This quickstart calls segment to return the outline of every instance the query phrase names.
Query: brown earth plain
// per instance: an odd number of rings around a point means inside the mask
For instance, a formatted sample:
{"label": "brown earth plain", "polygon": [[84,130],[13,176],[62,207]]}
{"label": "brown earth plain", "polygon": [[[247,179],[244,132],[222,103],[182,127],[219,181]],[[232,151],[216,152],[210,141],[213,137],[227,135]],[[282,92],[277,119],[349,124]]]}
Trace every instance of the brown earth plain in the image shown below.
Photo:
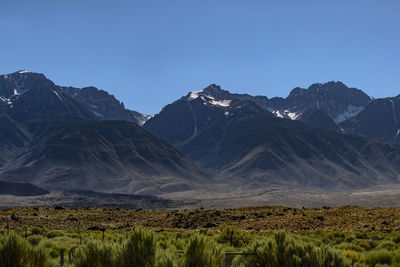
{"label": "brown earth plain", "polygon": [[90,208],[84,209],[65,209],[61,207],[50,208],[46,207],[23,207],[0,210],[0,225],[4,227],[8,224],[11,229],[22,229],[26,227],[44,227],[48,229],[66,230],[83,229],[128,230],[136,226],[142,226],[158,231],[182,231],[206,229],[210,231],[218,231],[229,225],[235,226],[239,229],[246,231],[258,231],[265,232],[279,230],[284,230],[295,233],[299,233],[318,230],[327,230],[340,229],[344,231],[355,231],[360,230],[386,232],[400,230],[400,208],[369,208],[350,206],[332,208],[328,207],[316,208],[292,208],[263,206],[265,207],[251,207],[232,209],[208,209],[180,210],[126,210],[113,208],[101,209]]}

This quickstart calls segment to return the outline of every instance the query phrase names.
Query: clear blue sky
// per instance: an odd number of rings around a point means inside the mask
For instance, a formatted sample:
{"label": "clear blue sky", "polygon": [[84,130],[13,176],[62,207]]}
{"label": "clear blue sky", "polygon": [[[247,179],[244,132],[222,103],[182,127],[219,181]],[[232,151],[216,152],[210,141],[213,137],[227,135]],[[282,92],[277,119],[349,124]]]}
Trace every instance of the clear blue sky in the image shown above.
{"label": "clear blue sky", "polygon": [[307,87],[312,83],[339,80],[350,86],[356,87],[375,97],[393,96],[400,93],[400,1],[380,0],[307,1],[215,0],[180,0],[107,1],[71,0],[28,0],[24,1],[2,0],[0,6],[0,73],[8,73],[22,69],[41,72],[58,84],[81,87],[92,85],[108,91],[124,102],[127,107],[145,113],[157,113],[165,105],[192,90],[201,89],[211,83],[215,83],[230,91],[272,96],[285,96],[296,86]]}

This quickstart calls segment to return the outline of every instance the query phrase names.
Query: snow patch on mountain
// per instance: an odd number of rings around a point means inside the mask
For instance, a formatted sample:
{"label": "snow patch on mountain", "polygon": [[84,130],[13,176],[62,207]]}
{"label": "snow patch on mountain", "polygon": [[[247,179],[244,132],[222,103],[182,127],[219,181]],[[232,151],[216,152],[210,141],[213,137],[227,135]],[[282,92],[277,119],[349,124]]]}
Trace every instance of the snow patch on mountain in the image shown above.
{"label": "snow patch on mountain", "polygon": [[59,94],[54,90],[53,91],[53,92],[62,102],[63,100]]}
{"label": "snow patch on mountain", "polygon": [[229,107],[229,106],[231,102],[231,100],[227,100],[225,99],[223,100],[211,100],[210,103],[211,104],[215,106],[228,107]]}
{"label": "snow patch on mountain", "polygon": [[12,101],[11,103],[10,99],[6,98],[4,98],[0,96],[0,101],[1,101],[7,104],[12,105]]}
{"label": "snow patch on mountain", "polygon": [[198,98],[199,98],[203,101],[203,105],[205,105],[209,104],[214,106],[225,107],[229,107],[232,100],[225,99],[219,100],[212,96],[206,93],[203,88],[203,90],[195,91],[191,91],[189,94],[187,99],[188,103]]}
{"label": "snow patch on mountain", "polygon": [[286,110],[284,111],[288,113],[284,113],[292,120],[296,120],[300,115],[300,114],[294,112],[290,112]]}
{"label": "snow patch on mountain", "polygon": [[201,90],[197,91],[191,91],[189,95],[189,100],[191,101],[198,98],[201,94],[202,96],[202,94],[204,90]]}
{"label": "snow patch on mountain", "polygon": [[336,116],[337,117],[333,119],[336,123],[340,123],[350,118],[357,116],[357,114],[361,112],[365,108],[362,106],[358,106],[348,105],[344,112]]}
{"label": "snow patch on mountain", "polygon": [[269,108],[268,110],[273,113],[276,117],[283,118],[288,118],[292,120],[297,120],[298,118],[301,114],[300,113],[292,112],[288,111],[290,110],[282,110],[284,111],[277,110],[273,110]]}
{"label": "snow patch on mountain", "polygon": [[275,110],[271,112],[275,115],[275,116],[280,118],[284,118],[284,116],[279,110]]}
{"label": "snow patch on mountain", "polygon": [[100,118],[104,118],[104,115],[101,114],[95,111],[92,111],[92,113],[96,116]]}
{"label": "snow patch on mountain", "polygon": [[[19,75],[17,79],[13,76],[8,76],[5,78],[11,78],[12,81],[15,87],[13,91],[14,95],[19,95],[23,94],[29,90],[26,90],[25,88],[25,84],[27,77],[27,75]],[[17,72],[21,74],[23,73],[27,73],[25,72]]]}
{"label": "snow patch on mountain", "polygon": [[138,124],[141,126],[142,126],[150,119],[154,117],[154,115],[149,115],[143,114],[140,116],[135,116],[135,120],[136,119]]}

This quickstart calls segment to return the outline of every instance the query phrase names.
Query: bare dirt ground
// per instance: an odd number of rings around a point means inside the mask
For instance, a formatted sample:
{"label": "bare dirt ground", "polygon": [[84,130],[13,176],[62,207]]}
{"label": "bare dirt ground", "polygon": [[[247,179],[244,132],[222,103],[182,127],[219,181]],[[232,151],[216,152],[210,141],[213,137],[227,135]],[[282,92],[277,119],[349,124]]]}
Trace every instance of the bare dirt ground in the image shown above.
{"label": "bare dirt ground", "polygon": [[239,188],[226,190],[222,187],[206,191],[192,191],[163,195],[161,197],[177,201],[181,201],[179,208],[198,208],[202,207],[209,208],[236,208],[250,206],[282,206],[298,208],[306,207],[307,208],[317,208],[325,206],[332,207],[346,206],[347,205],[369,207],[400,207],[400,185],[387,185],[367,189],[351,190],[334,191],[311,188],[282,188],[280,187],[255,189],[251,190]]}
{"label": "bare dirt ground", "polygon": [[[189,230],[202,229],[217,230],[229,225],[234,225],[243,230],[256,231],[268,231],[280,229],[295,232],[340,228],[346,231],[360,230],[379,231],[400,230],[400,186],[396,185],[363,190],[332,192],[325,190],[290,188],[272,188],[248,191],[239,188],[229,192],[224,192],[224,187],[200,191],[189,191],[182,193],[165,195],[161,198],[94,193],[89,194],[53,192],[47,195],[24,197],[0,195],[0,206],[4,207],[21,206],[37,206],[6,209],[0,210],[0,226],[5,227],[8,221],[11,228],[20,228],[28,226],[45,227],[51,229],[87,229],[92,227],[100,229],[129,229],[138,224],[158,230]],[[57,205],[65,208],[54,209]]]}
{"label": "bare dirt ground", "polygon": [[53,191],[49,194],[37,196],[22,196],[0,195],[0,209],[5,208],[25,206],[50,207],[59,206],[70,208],[113,208],[136,209],[194,209],[198,208],[215,209],[221,209],[236,208],[252,206],[282,206],[296,208],[313,208],[346,206],[379,207],[400,207],[400,185],[389,185],[366,189],[352,190],[332,191],[313,188],[298,188],[294,187],[290,188],[275,187],[255,189],[241,188],[234,188],[223,185],[216,185],[215,187],[201,190],[165,194],[157,197],[132,195],[114,194],[75,191],[73,192],[67,192]]}

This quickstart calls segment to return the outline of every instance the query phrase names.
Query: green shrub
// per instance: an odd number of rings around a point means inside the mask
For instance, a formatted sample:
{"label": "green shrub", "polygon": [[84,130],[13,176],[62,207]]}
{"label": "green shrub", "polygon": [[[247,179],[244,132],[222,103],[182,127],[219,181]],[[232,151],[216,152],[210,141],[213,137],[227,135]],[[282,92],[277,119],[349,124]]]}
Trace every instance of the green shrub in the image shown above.
{"label": "green shrub", "polygon": [[1,249],[0,260],[0,266],[9,267],[13,267],[26,266],[30,263],[29,254],[30,250],[28,242],[16,234],[12,232],[5,241]]}
{"label": "green shrub", "polygon": [[49,240],[44,240],[42,245],[46,248],[47,248],[47,249],[52,247],[55,246],[54,242],[53,242]]}
{"label": "green shrub", "polygon": [[3,235],[4,235],[8,232],[7,231],[6,229],[0,228],[0,236]]}
{"label": "green shrub", "polygon": [[372,248],[371,244],[365,241],[362,241],[358,243],[358,246],[366,250],[371,250]]}
{"label": "green shrub", "polygon": [[114,249],[110,246],[102,244],[98,241],[91,241],[82,249],[78,250],[77,257],[76,256],[75,267],[112,267],[117,266],[115,259],[115,253]]}
{"label": "green shrub", "polygon": [[36,227],[32,227],[30,230],[31,235],[43,235],[48,231],[44,228]]}
{"label": "green shrub", "polygon": [[391,240],[397,244],[400,243],[400,234],[397,233],[391,237]]}
{"label": "green shrub", "polygon": [[357,239],[369,239],[370,237],[370,235],[365,231],[360,231],[358,232],[357,232],[355,236],[356,236]]}
{"label": "green shrub", "polygon": [[350,243],[355,240],[355,236],[351,235],[350,235],[345,238],[345,242]]}
{"label": "green shrub", "polygon": [[120,267],[153,267],[155,263],[156,247],[156,241],[155,236],[153,232],[142,228],[135,228],[135,229],[128,239],[123,245],[122,250],[120,256]]}
{"label": "green shrub", "polygon": [[285,232],[276,232],[273,239],[265,239],[261,241],[256,241],[247,252],[256,254],[257,255],[241,256],[235,262],[235,266],[252,266],[269,266],[273,267],[288,266],[307,266],[311,267],[328,266],[350,266],[350,261],[343,256],[341,252],[324,246],[317,247],[310,243],[301,241],[288,236]]}
{"label": "green shrub", "polygon": [[343,250],[342,253],[346,258],[350,260],[352,264],[358,263],[361,262],[365,262],[365,258],[364,258],[357,253],[356,251],[352,250]]}
{"label": "green shrub", "polygon": [[59,258],[60,256],[60,248],[56,247],[51,247],[49,253],[50,257],[53,258]]}
{"label": "green shrub", "polygon": [[387,241],[382,241],[381,244],[380,242],[376,248],[379,249],[395,250],[397,247],[396,243],[392,242],[394,241],[385,240]]}
{"label": "green shrub", "polygon": [[169,248],[165,249],[160,249],[156,252],[158,252],[156,256],[157,260],[156,267],[177,267],[179,259],[178,258],[178,254],[174,246],[171,245]]}
{"label": "green shrub", "polygon": [[374,233],[371,235],[371,239],[374,240],[379,241],[384,239],[385,237],[385,235],[381,233]]}
{"label": "green shrub", "polygon": [[366,254],[366,263],[369,265],[373,267],[377,265],[378,264],[384,264],[391,265],[392,261],[392,256],[390,252],[386,250],[378,250],[376,251],[370,251],[370,252]]}
{"label": "green shrub", "polygon": [[344,241],[345,241],[346,237],[345,233],[338,229],[335,230],[327,235],[328,239],[329,239],[335,242],[334,243],[338,244]]}
{"label": "green shrub", "polygon": [[218,237],[217,241],[220,243],[227,244],[233,247],[241,247],[245,245],[245,243],[248,243],[248,238],[244,233],[239,231],[236,227],[230,226],[226,226],[221,232]]}
{"label": "green shrub", "polygon": [[340,267],[351,266],[351,262],[339,251],[333,249],[329,247],[323,247],[322,249],[321,247],[322,257],[322,266],[331,266]]}
{"label": "green shrub", "polygon": [[42,236],[38,235],[32,235],[34,236],[29,236],[27,239],[29,243],[33,246],[38,246],[41,240],[42,240]]}
{"label": "green shrub", "polygon": [[42,248],[32,249],[28,242],[15,233],[11,233],[5,240],[0,249],[0,266],[5,267],[20,267],[24,266],[37,267],[44,267],[47,263],[46,256],[44,251]]}
{"label": "green shrub", "polygon": [[[349,243],[348,243],[345,242],[338,245],[334,247],[341,250],[350,250],[360,252],[365,251],[365,248],[364,248],[360,246],[355,244]],[[368,242],[367,244],[369,245]]]}
{"label": "green shrub", "polygon": [[47,258],[45,250],[43,247],[38,247],[40,248],[35,248],[31,250],[31,263],[30,267],[43,267],[47,265]]}
{"label": "green shrub", "polygon": [[46,236],[48,237],[46,238],[50,238],[49,239],[61,236],[65,235],[64,234],[62,231],[54,230],[47,232]]}
{"label": "green shrub", "polygon": [[184,262],[183,266],[188,267],[217,267],[221,266],[224,258],[221,247],[214,242],[210,240],[205,236],[196,234],[190,240],[185,252]]}
{"label": "green shrub", "polygon": [[360,263],[356,263],[352,266],[355,267],[371,267],[366,264],[367,263],[362,262]]}

